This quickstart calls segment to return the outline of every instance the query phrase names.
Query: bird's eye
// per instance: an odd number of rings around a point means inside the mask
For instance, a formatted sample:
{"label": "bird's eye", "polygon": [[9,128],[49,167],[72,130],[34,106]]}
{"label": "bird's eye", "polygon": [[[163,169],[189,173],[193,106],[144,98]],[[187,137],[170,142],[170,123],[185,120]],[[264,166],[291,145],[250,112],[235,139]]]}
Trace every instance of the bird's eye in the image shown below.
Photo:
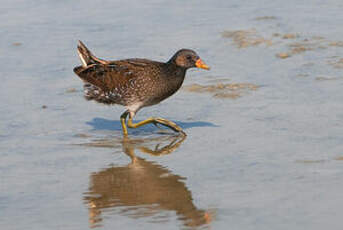
{"label": "bird's eye", "polygon": [[192,56],[190,55],[188,55],[186,56],[187,60],[192,60]]}

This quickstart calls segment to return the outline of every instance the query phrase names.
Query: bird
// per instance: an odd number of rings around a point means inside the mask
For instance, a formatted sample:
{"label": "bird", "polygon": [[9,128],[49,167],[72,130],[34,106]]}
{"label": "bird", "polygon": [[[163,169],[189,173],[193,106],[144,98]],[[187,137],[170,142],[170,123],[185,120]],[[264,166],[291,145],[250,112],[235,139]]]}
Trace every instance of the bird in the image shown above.
{"label": "bird", "polygon": [[[80,77],[84,83],[84,96],[86,100],[93,100],[100,103],[109,105],[116,104],[121,105],[126,107],[126,111],[121,114],[120,120],[124,137],[128,135],[128,128],[137,128],[150,123],[158,127],[158,125],[166,126],[176,132],[185,135],[187,134],[177,125],[173,122],[163,118],[158,118],[152,117],[134,124],[133,119],[137,112],[144,107],[155,105],[169,97],[178,91],[183,83],[187,69],[195,67],[207,70],[211,68],[203,62],[196,52],[190,49],[180,49],[166,62],[153,61],[148,59],[134,58],[110,61],[101,59],[92,54],[82,41],[78,41],[77,52],[82,64],[73,69],[74,73]],[[128,116],[127,124],[126,120]]]}

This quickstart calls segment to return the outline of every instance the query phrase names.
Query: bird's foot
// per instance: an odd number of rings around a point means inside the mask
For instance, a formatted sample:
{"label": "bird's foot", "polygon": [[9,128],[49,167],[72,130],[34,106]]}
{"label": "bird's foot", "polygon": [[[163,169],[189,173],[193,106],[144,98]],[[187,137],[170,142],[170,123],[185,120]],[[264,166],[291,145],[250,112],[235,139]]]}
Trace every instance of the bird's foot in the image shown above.
{"label": "bird's foot", "polygon": [[174,131],[179,133],[185,136],[186,136],[186,134],[182,129],[182,128],[177,125],[173,122],[163,118],[154,118],[154,120],[153,124],[157,127],[161,129],[162,128],[158,126],[161,125],[162,125],[167,127],[173,130]]}

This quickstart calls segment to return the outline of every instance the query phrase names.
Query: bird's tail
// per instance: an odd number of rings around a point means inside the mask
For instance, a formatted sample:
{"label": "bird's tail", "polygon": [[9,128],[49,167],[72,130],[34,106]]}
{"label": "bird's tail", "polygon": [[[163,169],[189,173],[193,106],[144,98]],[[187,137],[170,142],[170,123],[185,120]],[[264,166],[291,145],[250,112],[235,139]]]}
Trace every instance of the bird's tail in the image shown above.
{"label": "bird's tail", "polygon": [[101,63],[102,64],[106,64],[107,62],[107,61],[100,59],[93,55],[85,45],[80,41],[78,42],[77,51],[79,56],[83,67],[87,67],[89,65],[93,64],[97,64]]}

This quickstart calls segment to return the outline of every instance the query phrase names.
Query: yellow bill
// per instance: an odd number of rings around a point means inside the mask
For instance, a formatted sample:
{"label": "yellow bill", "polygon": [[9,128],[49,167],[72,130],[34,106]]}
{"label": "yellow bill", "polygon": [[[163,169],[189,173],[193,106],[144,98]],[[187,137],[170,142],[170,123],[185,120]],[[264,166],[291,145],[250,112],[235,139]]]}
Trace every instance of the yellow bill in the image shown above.
{"label": "yellow bill", "polygon": [[197,68],[201,68],[207,70],[208,70],[211,68],[208,66],[199,58],[196,62],[195,64]]}

